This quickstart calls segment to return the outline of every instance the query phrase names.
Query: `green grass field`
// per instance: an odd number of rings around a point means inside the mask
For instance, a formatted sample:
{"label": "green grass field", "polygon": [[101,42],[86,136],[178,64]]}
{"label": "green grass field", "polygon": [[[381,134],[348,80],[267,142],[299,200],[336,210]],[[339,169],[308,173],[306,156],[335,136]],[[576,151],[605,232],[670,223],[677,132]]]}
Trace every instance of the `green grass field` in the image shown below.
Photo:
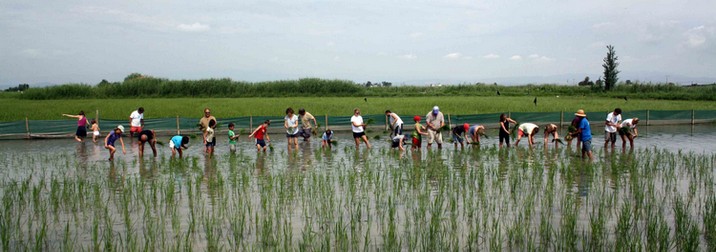
{"label": "green grass field", "polygon": [[194,117],[201,118],[203,108],[208,106],[216,117],[236,117],[252,115],[267,116],[283,115],[287,107],[303,108],[315,115],[346,116],[352,115],[352,109],[357,107],[361,109],[363,114],[382,114],[387,108],[401,115],[423,115],[429,112],[434,105],[438,105],[444,113],[456,115],[507,112],[571,112],[583,108],[588,113],[609,111],[616,107],[621,107],[624,111],[635,110],[716,110],[716,103],[703,101],[675,101],[631,99],[627,101],[615,98],[580,96],[559,97],[555,96],[543,97],[539,95],[537,106],[533,105],[534,96],[511,97],[503,96],[486,97],[482,96],[443,96],[439,97],[367,97],[367,102],[361,97],[296,97],[274,98],[161,98],[133,99],[97,99],[75,100],[24,100],[13,98],[0,98],[0,104],[5,110],[0,116],[0,121],[8,121],[23,120],[26,116],[31,120],[48,120],[63,119],[62,113],[76,114],[82,109],[91,116],[99,109],[101,119],[126,119],[133,110],[140,106],[145,107],[145,118]]}

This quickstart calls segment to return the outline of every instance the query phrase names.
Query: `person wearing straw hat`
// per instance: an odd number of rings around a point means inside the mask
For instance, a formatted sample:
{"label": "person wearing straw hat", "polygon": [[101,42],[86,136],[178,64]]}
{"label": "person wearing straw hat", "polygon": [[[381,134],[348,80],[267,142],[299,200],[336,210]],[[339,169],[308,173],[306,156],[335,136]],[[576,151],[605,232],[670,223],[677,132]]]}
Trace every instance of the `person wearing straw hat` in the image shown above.
{"label": "person wearing straw hat", "polygon": [[121,143],[123,155],[124,154],[126,154],[126,150],[123,142],[122,135],[124,132],[124,128],[122,125],[118,125],[105,139],[105,149],[109,150],[110,155],[109,160],[109,161],[113,161],[114,155],[114,154],[116,152],[115,143],[118,139]]}
{"label": "person wearing straw hat", "polygon": [[590,125],[585,112],[580,108],[575,114],[575,116],[582,118],[577,129],[578,136],[582,143],[582,158],[589,157],[590,161],[593,159],[592,152],[592,147],[591,143],[592,137]]}
{"label": "person wearing straw hat", "polygon": [[432,111],[427,114],[426,118],[428,137],[428,141],[427,148],[430,149],[433,142],[437,142],[438,146],[438,150],[442,148],[443,138],[440,130],[445,124],[444,114],[440,111],[438,106],[434,106]]}

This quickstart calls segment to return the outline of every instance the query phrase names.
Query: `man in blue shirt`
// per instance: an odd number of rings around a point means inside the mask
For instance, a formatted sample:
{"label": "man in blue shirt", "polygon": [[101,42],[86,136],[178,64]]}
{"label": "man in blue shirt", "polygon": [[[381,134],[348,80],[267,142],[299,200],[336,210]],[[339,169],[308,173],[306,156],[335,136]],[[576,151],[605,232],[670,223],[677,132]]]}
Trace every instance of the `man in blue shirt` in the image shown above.
{"label": "man in blue shirt", "polygon": [[581,108],[574,114],[578,117],[581,117],[582,119],[579,124],[578,131],[578,135],[582,143],[582,158],[584,159],[586,154],[591,161],[593,159],[592,152],[592,147],[591,143],[592,137],[590,125],[588,121],[586,113]]}

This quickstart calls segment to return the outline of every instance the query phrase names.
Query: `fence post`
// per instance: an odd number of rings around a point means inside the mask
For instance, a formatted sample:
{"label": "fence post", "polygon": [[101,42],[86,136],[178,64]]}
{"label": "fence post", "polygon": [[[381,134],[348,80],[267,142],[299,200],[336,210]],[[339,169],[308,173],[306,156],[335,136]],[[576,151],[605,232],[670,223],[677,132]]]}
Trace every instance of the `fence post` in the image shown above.
{"label": "fence post", "polygon": [[176,126],[178,136],[180,134],[181,134],[180,128],[179,117],[177,114],[176,119]]}
{"label": "fence post", "polygon": [[[100,120],[99,119],[99,111],[97,108],[96,113],[95,119],[98,125],[99,125]],[[131,125],[130,126],[131,128]]]}
{"label": "fence post", "polygon": [[650,117],[650,110],[647,110],[646,113],[646,126],[649,126],[650,125],[649,121]]}
{"label": "fence post", "polygon": [[560,118],[559,131],[560,135],[562,134],[562,130],[564,118],[564,112],[563,109],[560,113]]}
{"label": "fence post", "polygon": [[327,130],[328,128],[328,114],[326,114],[325,117],[325,129],[323,130]]}
{"label": "fence post", "polygon": [[29,122],[28,117],[25,117],[25,123],[27,135],[28,140],[29,139],[31,138],[31,134],[29,128]]}
{"label": "fence post", "polygon": [[448,112],[448,127],[451,128],[452,128],[451,120],[451,116]]}
{"label": "fence post", "polygon": [[691,125],[694,125],[695,123],[695,110],[692,109],[691,118]]}
{"label": "fence post", "polygon": [[253,129],[253,122],[252,115],[250,115],[249,130],[250,133]]}

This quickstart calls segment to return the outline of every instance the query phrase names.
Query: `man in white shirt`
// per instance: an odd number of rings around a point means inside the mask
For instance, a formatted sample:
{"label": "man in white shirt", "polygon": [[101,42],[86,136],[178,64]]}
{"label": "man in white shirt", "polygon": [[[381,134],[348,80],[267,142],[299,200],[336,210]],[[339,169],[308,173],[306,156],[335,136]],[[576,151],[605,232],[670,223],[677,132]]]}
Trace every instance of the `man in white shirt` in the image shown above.
{"label": "man in white shirt", "polygon": [[143,115],[144,109],[143,107],[139,107],[139,108],[131,113],[129,117],[130,129],[130,137],[133,137],[134,132],[135,133],[139,133],[142,131],[144,124]]}
{"label": "man in white shirt", "polygon": [[354,114],[351,118],[351,126],[356,146],[356,149],[358,149],[360,145],[360,140],[363,140],[365,143],[367,148],[370,150],[371,146],[364,131],[365,131],[365,127],[366,125],[363,121],[360,111],[357,107],[355,110],[354,108]]}
{"label": "man in white shirt", "polygon": [[427,148],[430,149],[433,142],[437,142],[438,146],[438,149],[441,149],[443,141],[441,132],[441,128],[445,125],[445,121],[443,113],[441,113],[438,106],[434,106],[432,111],[426,115],[426,119],[428,135],[429,136],[428,141]]}
{"label": "man in white shirt", "polygon": [[614,111],[607,114],[605,125],[605,137],[604,148],[608,147],[609,142],[611,142],[611,147],[615,149],[615,145],[618,127],[620,127],[620,122],[622,119],[621,115],[622,111],[620,108],[615,108]]}

